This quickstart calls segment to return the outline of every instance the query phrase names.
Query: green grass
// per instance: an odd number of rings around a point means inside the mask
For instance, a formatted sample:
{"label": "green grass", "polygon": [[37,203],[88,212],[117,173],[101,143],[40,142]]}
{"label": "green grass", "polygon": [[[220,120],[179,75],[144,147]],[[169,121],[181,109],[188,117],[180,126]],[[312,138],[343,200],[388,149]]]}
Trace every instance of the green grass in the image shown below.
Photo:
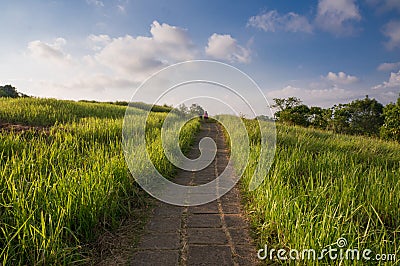
{"label": "green grass", "polygon": [[[313,248],[318,252],[341,237],[347,238],[348,244],[345,248],[371,249],[374,254],[397,253],[397,263],[399,263],[400,240],[399,236],[400,230],[400,144],[393,142],[388,142],[372,138],[342,135],[318,130],[277,125],[277,146],[275,160],[269,173],[260,187],[252,192],[247,189],[257,161],[259,141],[260,136],[255,121],[245,120],[252,143],[249,164],[241,180],[247,209],[259,248],[264,248],[265,243],[271,249],[295,249],[300,250]],[[332,261],[326,258],[319,261],[306,260],[297,263],[312,265],[323,264],[330,265],[339,265],[377,264],[377,262],[359,261]],[[287,262],[276,260],[279,264]]]}
{"label": "green grass", "polygon": [[[65,264],[87,261],[86,245],[95,240],[100,232],[115,228],[133,209],[146,207],[147,202],[132,176],[128,172],[122,149],[122,125],[125,107],[104,104],[80,103],[47,99],[0,99],[0,118],[4,122],[50,127],[49,131],[0,132],[0,143],[0,264],[4,265]],[[164,175],[171,176],[176,169],[168,163],[164,154],[159,152],[161,143],[160,128],[167,113],[151,113],[146,130],[146,137],[152,148],[148,148],[151,157],[156,166]],[[193,120],[181,131],[180,146],[187,149],[199,127],[199,120]],[[144,115],[144,111],[138,109],[133,113],[139,117]]]}
{"label": "green grass", "polygon": [[[87,261],[87,246],[104,229],[112,229],[134,209],[146,206],[147,200],[129,172],[124,159],[121,141],[122,122],[126,108],[121,106],[108,104],[22,98],[24,99],[0,99],[0,122],[50,127],[48,131],[0,132],[0,265],[65,264]],[[252,192],[246,189],[257,164],[259,151],[260,135],[254,120],[244,120],[249,132],[251,149],[250,160],[241,181],[247,210],[259,247],[294,249],[314,249],[318,251],[342,237],[347,239],[349,248],[370,249],[375,253],[400,253],[400,211],[400,144],[372,138],[340,135],[318,130],[277,125],[277,148],[274,162],[269,173],[260,187]],[[166,176],[172,177],[175,169],[162,153],[160,129],[167,113],[152,113],[147,122],[146,138],[149,144],[147,149],[156,168]],[[183,128],[179,137],[180,147],[184,150],[188,149],[199,126],[199,122],[196,118]],[[320,261],[301,261],[300,264],[349,265],[378,263],[363,261],[332,261],[325,259]],[[146,111],[135,109],[134,115],[141,119]],[[231,139],[236,140],[241,137],[239,132],[232,132]],[[247,161],[243,154],[234,160]],[[138,162],[138,172],[145,171]],[[276,259],[275,263],[285,263]]]}
{"label": "green grass", "polygon": [[54,99],[24,98],[8,99],[10,98],[0,98],[0,122],[4,122],[13,123],[36,126],[50,126],[59,123],[77,122],[82,118],[92,117],[99,118],[124,118],[126,107],[102,103],[92,103],[68,101],[62,101]]}

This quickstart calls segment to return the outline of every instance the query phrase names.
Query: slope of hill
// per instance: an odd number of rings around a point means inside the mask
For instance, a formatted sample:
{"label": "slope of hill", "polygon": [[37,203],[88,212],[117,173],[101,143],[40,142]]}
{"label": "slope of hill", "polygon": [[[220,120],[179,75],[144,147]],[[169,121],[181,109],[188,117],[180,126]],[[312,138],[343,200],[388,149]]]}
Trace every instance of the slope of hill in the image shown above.
{"label": "slope of hill", "polygon": [[[128,171],[122,147],[122,124],[126,107],[108,104],[88,103],[80,103],[50,99],[20,98],[22,99],[0,99],[0,119],[5,123],[20,123],[26,125],[25,131],[0,130],[0,196],[0,265],[34,265],[38,264],[59,265],[85,261],[91,250],[87,248],[102,232],[114,229],[129,216],[134,219],[142,219],[137,214],[143,215],[149,207],[149,201]],[[168,161],[164,153],[157,152],[162,150],[160,128],[167,114],[151,112],[145,133],[150,157],[159,171],[167,176],[172,176],[176,168]],[[193,119],[183,131],[184,136],[179,139],[181,148],[188,149],[200,123]],[[144,116],[145,112],[139,109],[132,110],[131,115]],[[147,171],[138,163],[138,173]],[[37,130],[44,125],[47,130]]]}

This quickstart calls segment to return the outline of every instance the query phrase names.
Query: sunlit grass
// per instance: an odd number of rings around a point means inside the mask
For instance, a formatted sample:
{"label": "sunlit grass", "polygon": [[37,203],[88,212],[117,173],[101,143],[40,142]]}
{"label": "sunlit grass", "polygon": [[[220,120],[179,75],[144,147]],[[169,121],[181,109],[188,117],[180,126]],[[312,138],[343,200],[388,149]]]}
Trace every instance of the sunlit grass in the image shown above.
{"label": "sunlit grass", "polygon": [[[13,123],[17,122],[29,125],[51,126],[48,131],[7,132],[3,131],[0,135],[0,248],[0,265],[24,265],[43,264],[50,265],[67,264],[86,259],[84,245],[94,240],[100,228],[111,229],[118,225],[123,217],[129,215],[133,208],[137,208],[146,203],[134,179],[128,171],[122,149],[122,125],[125,108],[103,104],[77,103],[65,101],[30,99],[0,100],[0,111],[2,121]],[[164,154],[159,152],[161,122],[166,117],[166,113],[153,113],[149,116],[146,137],[149,143],[158,147],[149,150],[152,160],[164,175],[170,176],[176,169],[167,162]],[[183,131],[180,145],[186,149],[190,145],[198,126],[198,120],[193,120]],[[138,110],[136,115],[140,116],[144,115],[144,111]]]}
{"label": "sunlit grass", "polygon": [[[400,145],[395,142],[389,142],[372,138],[341,135],[319,130],[277,125],[277,147],[274,162],[269,172],[260,187],[254,191],[249,191],[248,186],[258,163],[262,163],[259,158],[260,146],[260,132],[256,121],[244,119],[250,139],[251,150],[248,163],[245,154],[241,154],[234,160],[247,163],[247,167],[241,181],[245,198],[244,202],[253,227],[258,246],[263,249],[265,244],[271,249],[299,250],[312,249],[319,251],[331,244],[335,243],[338,238],[345,237],[348,242],[347,248],[372,249],[373,255],[380,253],[384,254],[399,253],[400,214],[397,206],[400,206]],[[347,264],[368,263],[365,261],[332,261],[326,258],[320,261],[304,261],[300,264]],[[237,139],[238,131],[231,131],[228,140]],[[224,118],[224,123],[230,123],[230,118]],[[277,259],[275,263],[287,263]],[[242,145],[239,141],[231,145]]]}
{"label": "sunlit grass", "polygon": [[[255,162],[258,161],[258,141],[252,141],[250,161],[242,180],[246,206],[260,248],[264,248],[265,243],[270,249],[313,249],[320,251],[329,244],[334,244],[339,237],[347,238],[349,248],[370,249],[376,254],[400,253],[400,211],[400,144],[393,142],[388,142],[372,138],[340,135],[317,130],[277,125],[277,147],[275,160],[268,175],[260,187],[254,191],[248,191],[247,186],[254,171]],[[320,261],[303,261],[302,263],[313,265],[320,263],[329,265],[333,264],[350,265],[369,262],[365,261],[333,261],[325,259]],[[251,133],[255,130],[255,121],[246,120],[246,124]],[[253,138],[260,138],[257,134],[250,134]]]}

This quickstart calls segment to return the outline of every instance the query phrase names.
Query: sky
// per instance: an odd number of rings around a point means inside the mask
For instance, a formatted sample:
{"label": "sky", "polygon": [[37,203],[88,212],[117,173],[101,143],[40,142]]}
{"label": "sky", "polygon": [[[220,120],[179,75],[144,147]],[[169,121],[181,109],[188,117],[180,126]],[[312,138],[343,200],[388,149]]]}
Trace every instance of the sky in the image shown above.
{"label": "sky", "polygon": [[25,94],[41,97],[78,100],[82,99],[106,101],[129,100],[137,87],[152,74],[169,65],[188,60],[203,59],[220,61],[231,65],[246,73],[257,83],[268,100],[293,96],[299,97],[307,105],[327,107],[340,103],[346,103],[369,95],[384,104],[395,101],[400,93],[400,0],[320,0],[208,1],[155,1],[151,0],[141,1],[128,0],[26,1],[1,1],[0,32],[2,39],[0,43],[0,85],[10,84]]}

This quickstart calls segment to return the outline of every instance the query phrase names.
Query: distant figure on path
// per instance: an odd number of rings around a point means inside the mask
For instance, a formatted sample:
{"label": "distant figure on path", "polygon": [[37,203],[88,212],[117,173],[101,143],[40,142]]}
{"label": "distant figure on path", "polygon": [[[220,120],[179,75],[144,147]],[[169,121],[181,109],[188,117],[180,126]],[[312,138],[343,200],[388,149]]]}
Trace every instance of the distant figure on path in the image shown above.
{"label": "distant figure on path", "polygon": [[208,119],[208,115],[207,111],[205,111],[203,117],[205,118],[203,119]]}

